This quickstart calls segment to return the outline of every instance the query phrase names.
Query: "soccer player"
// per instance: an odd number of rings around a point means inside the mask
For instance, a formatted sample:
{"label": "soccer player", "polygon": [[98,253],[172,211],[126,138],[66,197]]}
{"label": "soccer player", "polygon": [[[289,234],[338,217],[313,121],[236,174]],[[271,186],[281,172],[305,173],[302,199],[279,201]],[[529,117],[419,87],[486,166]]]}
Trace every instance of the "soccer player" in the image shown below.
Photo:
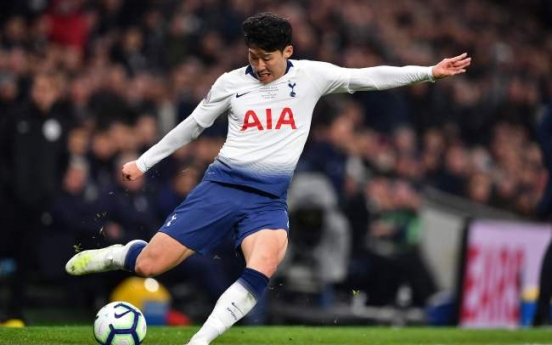
{"label": "soccer player", "polygon": [[235,236],[235,246],[243,255],[246,265],[242,276],[222,294],[204,325],[189,341],[188,345],[204,345],[210,343],[250,311],[259,299],[284,256],[288,243],[288,221],[286,192],[309,132],[313,110],[318,100],[326,94],[386,89],[453,76],[465,72],[472,60],[465,54],[443,60],[434,66],[377,67],[349,69],[322,62],[290,59],[293,53],[291,25],[287,20],[270,13],[261,13],[244,20],[242,27],[248,51],[249,65],[224,74],[218,78],[207,95],[191,114],[137,160],[126,163],[122,170],[122,178],[126,180],[138,179],[158,162],[197,137],[222,114],[227,114],[229,122],[227,139],[214,162],[208,168],[201,182],[174,211],[148,243],[138,240],[101,249],[84,251],[75,255],[66,265],[67,273],[79,275],[110,270],[124,269],[145,277],[158,275],[174,267],[194,253],[206,254],[231,230]]}

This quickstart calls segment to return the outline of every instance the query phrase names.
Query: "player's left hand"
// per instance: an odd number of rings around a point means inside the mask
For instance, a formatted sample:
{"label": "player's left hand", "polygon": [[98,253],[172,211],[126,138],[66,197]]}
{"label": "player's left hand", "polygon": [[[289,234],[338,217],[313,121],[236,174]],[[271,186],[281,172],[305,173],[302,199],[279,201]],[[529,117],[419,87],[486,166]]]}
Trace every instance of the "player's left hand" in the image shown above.
{"label": "player's left hand", "polygon": [[452,76],[466,72],[466,68],[471,64],[471,56],[470,58],[466,52],[462,54],[452,58],[446,58],[444,59],[432,68],[432,71],[434,79],[439,79]]}

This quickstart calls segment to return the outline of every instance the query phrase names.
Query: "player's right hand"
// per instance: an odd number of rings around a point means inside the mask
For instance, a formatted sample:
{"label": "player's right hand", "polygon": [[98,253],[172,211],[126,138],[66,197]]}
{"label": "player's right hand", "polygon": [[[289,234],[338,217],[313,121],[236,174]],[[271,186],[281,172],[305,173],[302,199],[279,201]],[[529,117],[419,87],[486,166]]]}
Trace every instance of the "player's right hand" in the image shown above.
{"label": "player's right hand", "polygon": [[122,175],[122,180],[125,181],[133,181],[143,176],[144,174],[137,166],[135,161],[131,161],[124,164],[121,171]]}
{"label": "player's right hand", "polygon": [[467,68],[471,63],[471,56],[470,58],[466,52],[462,54],[452,58],[446,58],[444,59],[436,65],[432,67],[432,72],[434,79],[439,79],[456,75],[461,73],[465,73]]}

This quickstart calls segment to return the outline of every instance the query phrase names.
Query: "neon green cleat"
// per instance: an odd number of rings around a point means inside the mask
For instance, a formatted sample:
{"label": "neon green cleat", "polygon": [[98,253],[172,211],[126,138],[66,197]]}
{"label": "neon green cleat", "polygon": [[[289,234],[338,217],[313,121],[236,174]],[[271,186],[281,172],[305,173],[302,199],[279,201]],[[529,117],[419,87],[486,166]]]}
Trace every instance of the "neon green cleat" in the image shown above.
{"label": "neon green cleat", "polygon": [[117,270],[123,268],[122,264],[118,263],[117,260],[114,260],[115,252],[119,249],[123,248],[124,246],[120,244],[116,244],[111,246],[100,249],[82,251],[73,256],[67,263],[65,267],[66,272],[72,275],[78,276],[93,273],[103,272]]}

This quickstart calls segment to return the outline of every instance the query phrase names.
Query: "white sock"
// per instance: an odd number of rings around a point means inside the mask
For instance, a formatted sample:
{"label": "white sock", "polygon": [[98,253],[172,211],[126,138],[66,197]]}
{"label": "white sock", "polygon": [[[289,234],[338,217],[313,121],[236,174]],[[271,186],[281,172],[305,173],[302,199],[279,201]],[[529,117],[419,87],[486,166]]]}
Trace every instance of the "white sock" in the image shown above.
{"label": "white sock", "polygon": [[200,330],[193,336],[188,344],[193,345],[206,345],[208,344],[228,329],[235,323],[245,316],[256,305],[257,301],[253,295],[238,281],[237,281],[226,290],[219,298],[212,312]]}
{"label": "white sock", "polygon": [[132,245],[137,242],[146,242],[141,240],[134,240],[129,242],[123,246],[112,246],[110,252],[106,254],[108,258],[112,261],[113,265],[119,269],[124,269],[124,266],[127,255]]}

